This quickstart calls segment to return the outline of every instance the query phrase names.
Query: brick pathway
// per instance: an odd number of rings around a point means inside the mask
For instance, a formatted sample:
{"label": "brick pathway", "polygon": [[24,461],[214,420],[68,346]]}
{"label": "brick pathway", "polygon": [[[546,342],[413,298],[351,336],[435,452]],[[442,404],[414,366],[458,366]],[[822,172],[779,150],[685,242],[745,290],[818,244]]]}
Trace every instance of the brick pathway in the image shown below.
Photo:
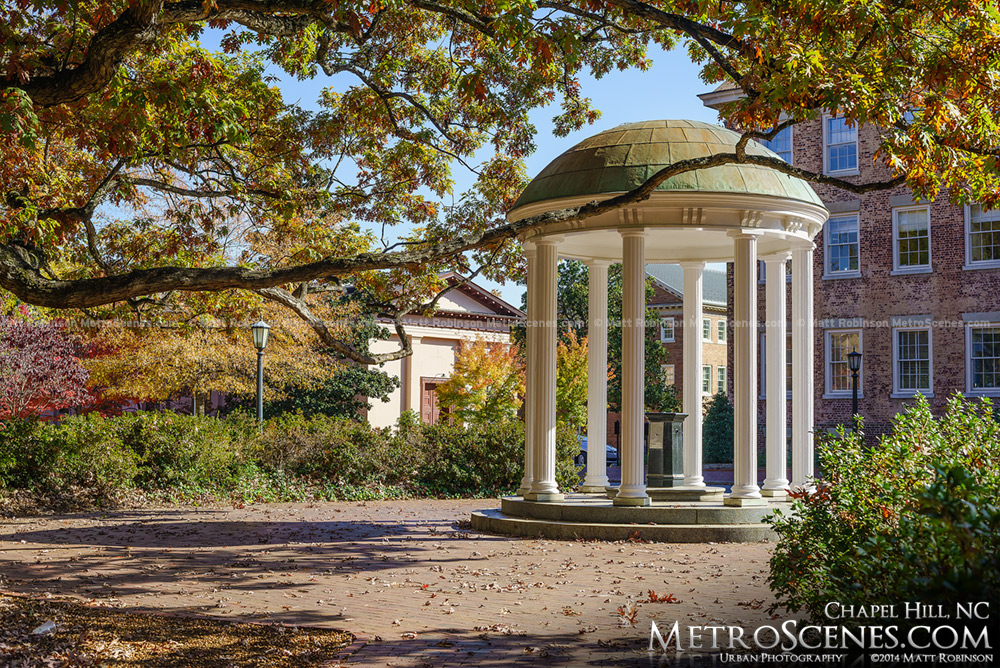
{"label": "brick pathway", "polygon": [[[567,542],[486,536],[460,528],[471,510],[496,506],[496,500],[414,501],[354,503],[267,504],[242,507],[177,508],[20,519],[0,524],[0,589],[40,594],[50,592],[103,600],[108,604],[333,627],[364,635],[368,643],[345,662],[345,666],[582,665],[657,665],[646,653],[651,618],[661,625],[718,622],[755,626],[769,618],[766,611],[771,599],[765,580],[769,548],[768,544],[670,544]],[[620,627],[618,607],[647,598],[650,588],[659,595],[673,594],[680,603],[639,603],[634,627]]]}

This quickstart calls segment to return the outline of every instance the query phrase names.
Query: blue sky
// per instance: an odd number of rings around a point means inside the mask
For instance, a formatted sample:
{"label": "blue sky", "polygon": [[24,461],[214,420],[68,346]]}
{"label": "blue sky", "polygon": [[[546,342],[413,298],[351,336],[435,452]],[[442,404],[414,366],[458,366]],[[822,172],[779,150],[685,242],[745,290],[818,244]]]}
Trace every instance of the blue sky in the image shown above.
{"label": "blue sky", "polygon": [[[538,149],[527,161],[528,173],[533,176],[539,172],[554,158],[586,137],[623,123],[657,119],[690,119],[718,123],[717,113],[703,105],[696,95],[711,89],[698,76],[699,68],[690,62],[684,48],[667,52],[660,51],[653,54],[653,67],[644,73],[637,70],[612,73],[599,80],[584,76],[582,83],[583,93],[592,99],[603,115],[596,123],[565,137],[554,137],[552,119],[558,110],[556,106],[535,110],[532,119],[538,131],[536,139]],[[339,78],[299,82],[283,76],[280,85],[287,99],[300,101],[303,106],[315,108],[313,102],[319,94],[318,84],[337,87],[340,83]],[[505,300],[519,306],[524,288],[511,281],[503,285],[480,279],[480,284],[499,293]],[[460,190],[471,181],[456,172],[456,181]],[[346,74],[343,86],[355,83]]]}

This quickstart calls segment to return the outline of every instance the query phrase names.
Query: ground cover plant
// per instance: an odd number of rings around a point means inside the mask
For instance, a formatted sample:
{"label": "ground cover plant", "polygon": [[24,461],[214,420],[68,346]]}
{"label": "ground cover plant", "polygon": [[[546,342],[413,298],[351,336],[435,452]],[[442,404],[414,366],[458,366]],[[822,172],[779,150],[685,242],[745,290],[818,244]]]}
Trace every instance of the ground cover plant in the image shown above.
{"label": "ground cover plant", "polygon": [[824,605],[833,600],[846,605],[897,604],[908,601],[951,606],[957,602],[1000,600],[1000,450],[1000,428],[989,400],[967,401],[957,395],[949,402],[947,414],[935,419],[923,397],[895,419],[893,430],[873,444],[866,442],[861,430],[841,430],[817,444],[821,476],[814,493],[796,496],[792,514],[776,515],[770,521],[780,536],[771,560],[770,585],[778,600],[775,606],[805,612],[818,621],[824,618]]}
{"label": "ground cover plant", "polygon": [[[410,496],[491,496],[515,492],[523,474],[523,425],[512,419],[480,424],[443,423],[427,426],[407,412],[394,429],[375,429],[366,423],[337,416],[288,413],[265,421],[261,430],[250,415],[238,410],[223,419],[167,412],[131,412],[113,418],[94,414],[64,417],[58,424],[19,419],[0,423],[0,499],[10,506],[58,510],[119,504],[145,498],[170,501],[210,497],[254,501],[279,501],[394,498]],[[567,490],[578,483],[578,468],[571,462],[577,446],[572,433],[564,427],[558,435],[558,481]]]}

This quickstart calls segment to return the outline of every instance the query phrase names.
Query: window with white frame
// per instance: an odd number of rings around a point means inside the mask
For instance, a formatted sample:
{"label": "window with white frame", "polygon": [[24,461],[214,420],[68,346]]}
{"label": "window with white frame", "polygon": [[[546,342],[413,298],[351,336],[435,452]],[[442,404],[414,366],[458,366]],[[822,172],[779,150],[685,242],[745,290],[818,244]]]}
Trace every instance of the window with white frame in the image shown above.
{"label": "window with white frame", "polygon": [[660,338],[661,342],[671,342],[675,341],[674,324],[674,317],[668,317],[666,318],[661,318],[660,327]]}
{"label": "window with white frame", "polygon": [[661,366],[664,382],[666,386],[673,386],[675,383],[675,365],[671,364],[667,364]]}
{"label": "window with white frame", "polygon": [[724,366],[719,366],[717,370],[717,393],[726,393],[726,380],[727,368]]}
{"label": "window with white frame", "polygon": [[702,376],[702,386],[703,394],[711,394],[712,370],[712,365],[703,365]]}
{"label": "window with white frame", "polygon": [[718,342],[722,343],[726,342],[727,338],[727,324],[725,320],[719,320],[717,323],[717,328],[718,332],[717,334]]}
{"label": "window with white frame", "polygon": [[856,172],[858,168],[858,135],[856,126],[850,127],[843,117],[824,117],[824,156],[826,173],[830,174],[850,172]]}
{"label": "window with white frame", "polygon": [[791,165],[792,161],[793,150],[792,131],[792,127],[789,126],[778,132],[772,140],[760,139],[756,140],[761,144],[775,153],[781,158]]}
{"label": "window with white frame", "polygon": [[980,204],[974,204],[967,207],[967,265],[972,266],[1000,266],[1000,209],[984,209]]}
{"label": "window with white frame", "polygon": [[826,277],[849,276],[860,276],[859,256],[860,252],[859,227],[859,219],[857,214],[840,216],[831,217],[826,224],[824,233],[825,243],[825,273]]}
{"label": "window with white frame", "polygon": [[893,376],[894,394],[910,396],[920,393],[927,395],[932,392],[931,334],[929,326],[922,328],[896,328],[893,333],[893,357],[894,361]]}
{"label": "window with white frame", "polygon": [[[853,351],[863,353],[861,335],[861,330],[826,331],[826,394],[832,396],[850,396],[852,391],[851,378],[847,355]],[[863,368],[859,373],[858,388],[861,393]]]}
{"label": "window with white frame", "polygon": [[712,342],[712,320],[709,318],[703,318],[703,340],[707,342]]}
{"label": "window with white frame", "polygon": [[898,208],[893,210],[894,270],[902,272],[911,271],[929,271],[931,265],[930,252],[930,235],[929,206]]}
{"label": "window with white frame", "polygon": [[967,365],[969,393],[974,394],[1000,394],[1000,323],[991,323],[981,326],[968,326],[967,331],[967,352],[968,358]]}

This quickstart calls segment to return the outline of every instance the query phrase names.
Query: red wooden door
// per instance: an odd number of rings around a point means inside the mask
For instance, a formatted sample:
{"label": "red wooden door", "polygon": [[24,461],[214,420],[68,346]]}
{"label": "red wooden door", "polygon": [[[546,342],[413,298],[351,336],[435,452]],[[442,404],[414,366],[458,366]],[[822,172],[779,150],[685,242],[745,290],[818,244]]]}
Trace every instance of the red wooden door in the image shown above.
{"label": "red wooden door", "polygon": [[440,416],[440,411],[437,400],[436,388],[442,381],[438,379],[422,379],[421,386],[421,418],[424,423],[429,424],[435,424],[438,420]]}

